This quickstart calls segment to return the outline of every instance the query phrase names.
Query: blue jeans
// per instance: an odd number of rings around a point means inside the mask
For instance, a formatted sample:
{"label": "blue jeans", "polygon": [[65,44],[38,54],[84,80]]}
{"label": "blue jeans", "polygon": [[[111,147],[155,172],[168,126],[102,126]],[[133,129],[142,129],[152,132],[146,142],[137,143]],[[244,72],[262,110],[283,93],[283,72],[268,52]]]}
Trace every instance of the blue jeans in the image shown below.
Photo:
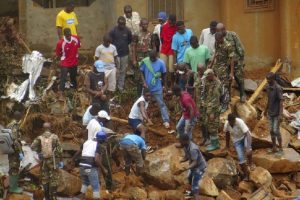
{"label": "blue jeans", "polygon": [[279,116],[269,116],[269,124],[271,136],[271,138],[280,138],[281,136],[280,132],[280,128],[278,127],[280,127]]}
{"label": "blue jeans", "polygon": [[199,194],[199,183],[202,178],[204,174],[204,170],[199,172],[198,170],[190,170],[189,172],[188,179],[189,183],[191,186],[191,190],[192,194]]}
{"label": "blue jeans", "polygon": [[163,99],[163,95],[162,91],[156,91],[158,92],[153,92],[151,93],[153,97],[154,97],[160,108],[160,110],[163,122],[168,122],[170,121],[167,107]]}
{"label": "blue jeans", "polygon": [[178,122],[176,126],[176,130],[179,135],[179,136],[184,134],[186,132],[188,135],[190,139],[191,141],[192,139],[192,132],[194,125],[195,127],[196,122],[196,118],[190,119],[188,123],[187,124],[187,119],[185,119],[184,120],[183,115]]}
{"label": "blue jeans", "polygon": [[83,186],[87,186],[91,185],[93,189],[93,192],[99,192],[100,186],[98,176],[98,169],[94,167],[95,168],[90,168],[80,167],[80,175],[82,180],[82,184]]}

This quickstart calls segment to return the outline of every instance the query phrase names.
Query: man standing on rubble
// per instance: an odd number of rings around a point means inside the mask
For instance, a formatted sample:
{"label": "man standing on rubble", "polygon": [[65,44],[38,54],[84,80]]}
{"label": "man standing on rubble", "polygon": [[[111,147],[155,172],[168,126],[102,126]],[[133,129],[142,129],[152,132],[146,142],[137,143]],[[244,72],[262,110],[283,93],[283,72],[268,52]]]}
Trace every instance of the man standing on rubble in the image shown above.
{"label": "man standing on rubble", "polygon": [[90,121],[87,126],[86,128],[88,133],[87,139],[89,140],[94,138],[94,137],[98,131],[102,131],[102,128],[106,126],[107,122],[111,119],[107,112],[104,110],[102,110],[98,112],[98,116]]}
{"label": "man standing on rubble", "polygon": [[227,31],[224,24],[220,23],[218,23],[217,28],[217,32],[222,32],[225,36],[225,40],[229,42],[234,49],[235,54],[234,61],[234,78],[238,85],[240,94],[240,101],[245,103],[246,97],[244,86],[244,60],[245,52],[244,47],[240,40],[238,36],[235,32],[231,31]]}
{"label": "man standing on rubble", "polygon": [[[267,92],[268,98],[267,105],[264,114],[266,117],[268,114],[270,128],[270,132],[273,146],[272,151],[273,153],[277,153],[279,156],[283,155],[282,140],[281,134],[280,131],[280,124],[281,118],[283,115],[283,100],[282,89],[277,83],[275,79],[275,75],[273,72],[269,72],[266,77],[266,78],[268,82]],[[279,150],[277,149],[276,144],[276,138],[279,146]]]}
{"label": "man standing on rubble", "polygon": [[51,124],[47,122],[43,123],[44,133],[36,138],[33,142],[31,146],[32,150],[37,151],[38,155],[41,162],[40,166],[41,172],[41,180],[43,187],[45,195],[45,200],[55,200],[57,191],[59,174],[59,169],[62,169],[64,165],[62,159],[62,148],[57,135],[50,132]]}
{"label": "man standing on rubble", "polygon": [[213,70],[211,69],[207,69],[204,73],[203,78],[205,78],[205,90],[203,99],[206,112],[205,122],[208,134],[210,138],[210,143],[206,148],[207,151],[212,151],[220,148],[219,140],[218,138],[218,134],[220,119],[220,114],[221,104],[220,100],[221,94],[221,84],[217,77],[215,75]]}
{"label": "man standing on rubble", "polygon": [[161,115],[163,120],[163,124],[165,128],[169,128],[170,126],[169,122],[170,122],[169,116],[168,112],[167,107],[163,99],[163,84],[165,87],[165,79],[166,69],[165,64],[162,60],[157,58],[157,54],[156,50],[151,50],[148,57],[142,60],[140,67],[141,75],[143,83],[144,88],[148,88],[158,104],[160,108]]}
{"label": "man standing on rubble", "polygon": [[221,104],[221,113],[225,112],[228,108],[229,104],[231,100],[231,83],[234,77],[234,55],[235,57],[234,49],[230,43],[226,40],[224,38],[224,34],[221,32],[216,32],[215,35],[216,43],[215,48],[215,52],[213,60],[211,64],[214,72],[221,82],[222,94],[221,99],[222,97]]}
{"label": "man standing on rubble", "polygon": [[71,34],[77,36],[77,28],[78,22],[77,17],[74,11],[75,5],[73,1],[70,1],[67,5],[64,10],[61,10],[58,14],[56,18],[56,24],[58,37],[60,40],[63,36],[63,33],[65,29],[65,28],[69,28],[71,30]]}
{"label": "man standing on rubble", "polygon": [[[226,149],[229,150],[230,146],[230,139],[231,139],[233,143],[238,156],[239,163],[244,174],[244,178],[245,180],[249,180],[249,170],[247,165],[247,161],[248,158],[248,163],[251,168],[252,166],[252,140],[250,131],[248,127],[242,119],[238,118],[236,118],[234,114],[228,114],[228,119],[225,123],[224,128],[224,132],[226,135]],[[246,155],[245,157],[245,153],[246,151]]]}
{"label": "man standing on rubble", "polygon": [[106,111],[109,112],[109,107],[106,92],[108,85],[108,79],[105,75],[105,65],[103,61],[99,60],[98,60],[94,62],[93,71],[90,71],[86,76],[84,81],[85,89],[86,92],[91,95],[91,100],[93,104],[96,103],[100,105],[101,109]]}
{"label": "man standing on rubble", "polygon": [[69,28],[65,28],[63,32],[64,32],[64,37],[58,41],[56,48],[56,56],[61,58],[60,59],[60,66],[61,70],[60,73],[60,83],[59,87],[60,91],[60,98],[62,98],[63,93],[65,89],[65,85],[68,73],[69,73],[70,76],[71,88],[77,88],[77,83],[76,78],[77,74],[78,58],[78,48],[80,48],[80,41],[78,37],[74,35],[71,34],[71,30]]}
{"label": "man standing on rubble", "polygon": [[87,126],[90,121],[96,117],[97,117],[98,112],[101,110],[101,106],[99,104],[95,103],[88,107],[82,118],[82,124],[83,126]]}
{"label": "man standing on rubble", "polygon": [[7,128],[11,130],[11,137],[12,137],[14,153],[10,154],[8,154],[9,166],[9,192],[14,193],[22,193],[22,188],[18,187],[19,174],[20,162],[23,160],[24,156],[22,149],[21,138],[20,125],[20,121],[22,118],[22,113],[18,111],[14,111],[13,115],[13,119],[7,126]]}
{"label": "man standing on rubble", "polygon": [[179,139],[180,143],[184,148],[185,155],[183,159],[179,161],[182,163],[188,161],[189,161],[189,165],[188,166],[178,170],[175,174],[176,175],[180,174],[185,171],[189,170],[188,181],[191,188],[191,191],[187,192],[185,195],[188,197],[194,197],[195,200],[199,200],[200,199],[199,194],[199,183],[203,176],[207,165],[205,160],[199,148],[196,144],[192,142],[187,134],[182,134]]}

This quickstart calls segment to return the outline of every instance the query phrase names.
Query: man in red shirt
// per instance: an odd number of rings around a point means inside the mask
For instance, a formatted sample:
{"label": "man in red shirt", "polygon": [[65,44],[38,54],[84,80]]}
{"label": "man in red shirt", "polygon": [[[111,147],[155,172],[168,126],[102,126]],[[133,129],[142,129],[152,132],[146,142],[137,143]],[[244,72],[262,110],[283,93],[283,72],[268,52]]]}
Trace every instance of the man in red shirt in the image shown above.
{"label": "man in red shirt", "polygon": [[183,110],[182,115],[176,126],[176,130],[179,137],[183,134],[188,134],[191,141],[192,137],[192,130],[196,122],[197,118],[199,114],[196,104],[191,95],[186,91],[182,91],[180,87],[177,85],[176,84],[173,88],[173,92],[175,96],[180,97],[180,102]]}
{"label": "man in red shirt", "polygon": [[77,86],[76,76],[77,76],[78,54],[78,49],[80,46],[80,41],[78,37],[74,35],[71,35],[71,31],[69,28],[65,28],[63,32],[64,32],[64,37],[58,41],[56,48],[56,56],[61,58],[60,59],[60,65],[61,69],[60,78],[60,84],[59,88],[60,90],[60,94],[62,94],[65,88],[66,76],[67,78],[68,72],[70,76],[71,88],[76,88]]}
{"label": "man in red shirt", "polygon": [[176,15],[169,15],[168,21],[162,26],[161,31],[161,41],[162,43],[160,55],[162,60],[164,61],[167,67],[167,71],[168,71],[167,75],[167,79],[168,87],[171,87],[175,81],[174,69],[173,64],[174,66],[174,62],[173,58],[174,52],[171,47],[173,35],[175,34],[177,30],[176,25]]}

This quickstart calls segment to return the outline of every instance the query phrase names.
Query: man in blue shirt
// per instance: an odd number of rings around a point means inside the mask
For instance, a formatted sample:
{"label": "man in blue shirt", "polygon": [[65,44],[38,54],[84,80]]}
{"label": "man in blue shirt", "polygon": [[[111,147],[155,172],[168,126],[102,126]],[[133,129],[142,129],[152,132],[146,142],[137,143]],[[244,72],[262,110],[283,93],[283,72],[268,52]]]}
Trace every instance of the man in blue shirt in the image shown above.
{"label": "man in blue shirt", "polygon": [[149,56],[142,60],[140,67],[140,68],[142,75],[143,86],[144,88],[148,88],[158,104],[159,105],[163,121],[163,126],[164,124],[165,128],[169,128],[170,127],[169,122],[169,116],[167,108],[165,103],[163,99],[163,86],[165,82],[166,68],[165,64],[162,60],[157,58],[157,53],[155,50],[151,50],[149,54]]}
{"label": "man in blue shirt", "polygon": [[136,175],[140,175],[141,172],[144,166],[144,162],[146,155],[146,146],[145,142],[143,138],[137,135],[133,134],[128,134],[120,140],[120,147],[123,153],[125,164],[125,170],[126,176],[128,176],[130,172],[130,168],[133,161],[136,165]]}
{"label": "man in blue shirt", "polygon": [[175,35],[173,36],[172,41],[172,48],[174,51],[174,63],[180,64],[178,63],[183,63],[184,58],[184,54],[186,50],[186,49],[190,47],[190,39],[193,34],[192,30],[190,29],[186,29],[183,21],[179,21],[176,23],[177,29],[177,31]]}

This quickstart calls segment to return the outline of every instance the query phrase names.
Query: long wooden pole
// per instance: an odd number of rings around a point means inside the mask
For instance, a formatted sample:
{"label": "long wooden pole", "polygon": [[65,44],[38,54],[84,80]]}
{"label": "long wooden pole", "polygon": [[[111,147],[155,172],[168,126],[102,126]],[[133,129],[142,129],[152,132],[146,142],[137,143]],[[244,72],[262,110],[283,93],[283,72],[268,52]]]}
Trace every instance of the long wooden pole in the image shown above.
{"label": "long wooden pole", "polygon": [[[264,88],[266,86],[267,82],[266,77],[263,81],[252,95],[248,101],[249,104],[252,104],[260,93]],[[282,63],[280,59],[278,59],[275,65],[271,70],[270,72],[276,73],[281,67],[282,65]]]}
{"label": "long wooden pole", "polygon": [[[149,131],[154,133],[155,134],[159,136],[164,136],[168,133],[161,131],[160,131],[156,129],[149,127],[147,127]],[[124,124],[128,125],[126,124],[128,124],[128,120],[123,119],[111,116],[111,120],[117,122]]]}

